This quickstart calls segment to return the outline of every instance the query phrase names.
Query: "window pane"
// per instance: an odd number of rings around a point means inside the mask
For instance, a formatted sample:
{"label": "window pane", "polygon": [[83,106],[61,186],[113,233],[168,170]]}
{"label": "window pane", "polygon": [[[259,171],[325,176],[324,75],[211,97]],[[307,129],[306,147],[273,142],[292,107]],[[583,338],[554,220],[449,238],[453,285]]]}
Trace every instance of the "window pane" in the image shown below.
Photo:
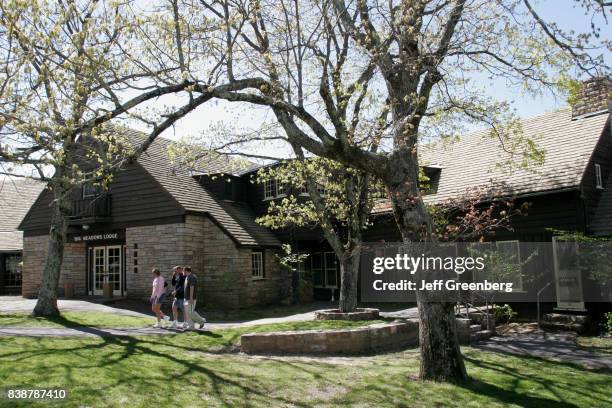
{"label": "window pane", "polygon": [[255,277],[263,277],[263,254],[260,252],[253,252],[252,255],[252,276]]}
{"label": "window pane", "polygon": [[325,262],[326,282],[326,286],[336,286],[337,282],[336,269],[336,255],[332,252],[326,252],[325,255]]}
{"label": "window pane", "polygon": [[6,282],[6,286],[21,286],[22,280],[22,274],[21,255],[12,255],[5,258]]}

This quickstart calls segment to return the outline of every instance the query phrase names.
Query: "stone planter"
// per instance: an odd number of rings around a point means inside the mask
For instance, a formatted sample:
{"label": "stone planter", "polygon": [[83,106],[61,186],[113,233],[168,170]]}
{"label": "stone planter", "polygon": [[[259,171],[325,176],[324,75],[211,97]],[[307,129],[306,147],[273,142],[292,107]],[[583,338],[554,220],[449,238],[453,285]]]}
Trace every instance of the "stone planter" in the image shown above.
{"label": "stone planter", "polygon": [[113,298],[113,287],[112,283],[103,283],[103,297],[107,299],[109,299]]}
{"label": "stone planter", "polygon": [[334,309],[320,310],[315,312],[315,320],[348,320],[352,321],[367,320],[375,320],[379,318],[379,310],[371,308],[364,308],[362,309],[357,309],[353,312],[346,313],[342,313],[339,309]]}
{"label": "stone planter", "polygon": [[67,299],[72,299],[74,296],[74,283],[69,282],[65,282],[67,283],[64,283],[64,297]]}

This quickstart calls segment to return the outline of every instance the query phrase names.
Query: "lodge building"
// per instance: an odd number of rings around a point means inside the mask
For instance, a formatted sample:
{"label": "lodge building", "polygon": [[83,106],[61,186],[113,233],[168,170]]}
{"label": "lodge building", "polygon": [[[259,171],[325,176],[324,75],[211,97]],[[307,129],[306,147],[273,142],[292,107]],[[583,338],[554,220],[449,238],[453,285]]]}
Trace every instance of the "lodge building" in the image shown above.
{"label": "lodge building", "polygon": [[[257,224],[256,218],[265,213],[269,203],[295,193],[272,181],[263,185],[252,182],[258,166],[220,157],[189,169],[173,164],[168,155],[169,139],[158,138],[138,161],[119,171],[106,192],[85,186],[73,196],[68,241],[59,285],[72,284],[76,296],[97,296],[103,293],[104,281],[112,284],[114,296],[148,298],[151,281],[150,269],[157,266],[168,276],[171,267],[178,264],[190,264],[201,281],[202,298],[206,303],[239,308],[281,301],[286,295],[288,275],[280,267],[276,258],[282,242],[290,242],[293,249],[310,255],[301,268],[312,278],[316,297],[328,299],[338,296],[339,272],[335,256],[317,229],[298,228],[274,232]],[[499,166],[504,154],[499,140],[482,132],[468,134],[455,143],[422,145],[419,154],[432,187],[424,201],[434,204],[464,193],[470,187],[486,186],[531,204],[528,216],[513,219],[513,231],[500,231],[495,240],[510,246],[523,242],[553,242],[551,228],[601,236],[612,236],[612,135],[610,129],[610,79],[596,79],[585,83],[581,101],[573,108],[566,108],[522,121],[523,136],[534,140],[544,152],[543,165],[524,168],[520,166]],[[36,296],[47,249],[51,195],[46,189],[40,195],[20,225],[23,234],[23,297]],[[382,198],[373,211],[373,223],[364,236],[368,242],[399,240],[388,201]],[[143,137],[135,131],[130,137]]]}

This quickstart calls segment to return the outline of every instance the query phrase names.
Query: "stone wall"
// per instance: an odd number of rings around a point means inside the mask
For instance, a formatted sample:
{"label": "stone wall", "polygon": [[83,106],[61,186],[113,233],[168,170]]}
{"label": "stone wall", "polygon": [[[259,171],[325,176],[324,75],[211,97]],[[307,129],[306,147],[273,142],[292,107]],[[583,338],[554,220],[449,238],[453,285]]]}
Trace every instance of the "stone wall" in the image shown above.
{"label": "stone wall", "polygon": [[418,345],[419,322],[415,319],[410,320],[370,325],[362,328],[338,330],[313,330],[246,334],[241,336],[241,352],[253,354],[359,354],[390,350],[397,350],[403,347]]}
{"label": "stone wall", "polygon": [[[37,296],[40,286],[45,262],[48,251],[48,235],[24,237],[23,256],[22,287],[22,296],[31,298]],[[69,282],[75,285],[74,291],[75,295],[80,296],[86,295],[86,243],[65,243],[64,260],[60,274],[59,295],[63,296],[63,287],[64,283]]]}
{"label": "stone wall", "polygon": [[253,249],[247,248],[238,248],[232,239],[211,220],[206,218],[204,231],[205,239],[203,262],[203,267],[201,276],[203,296],[200,297],[204,303],[231,308],[244,308],[256,305],[262,305],[280,302],[281,273],[280,266],[275,256],[275,251],[268,249],[264,251],[264,278],[254,280],[252,276],[251,256]]}
{"label": "stone wall", "polygon": [[[239,308],[280,302],[281,283],[284,278],[273,250],[264,250],[265,278],[258,280],[252,279],[251,258],[252,249],[237,247],[234,241],[207,216],[187,215],[184,223],[145,226],[126,228],[126,280],[127,296],[139,299],[149,299],[152,280],[151,269],[158,268],[166,279],[171,279],[171,268],[176,265],[190,265],[198,278],[198,302],[218,307]],[[37,295],[47,251],[48,239],[47,235],[24,238],[23,296],[33,297]],[[66,243],[60,283],[60,295],[63,295],[63,282],[69,281],[75,284],[75,296],[86,296],[87,249],[84,243]]]}
{"label": "stone wall", "polygon": [[126,228],[126,279],[128,296],[137,298],[148,299],[150,295],[153,276],[151,272],[154,267],[159,269],[162,274],[166,279],[170,280],[172,275],[172,268],[177,265],[191,265],[196,276],[203,265],[204,232],[205,224],[203,217],[187,216],[185,223],[179,223]]}

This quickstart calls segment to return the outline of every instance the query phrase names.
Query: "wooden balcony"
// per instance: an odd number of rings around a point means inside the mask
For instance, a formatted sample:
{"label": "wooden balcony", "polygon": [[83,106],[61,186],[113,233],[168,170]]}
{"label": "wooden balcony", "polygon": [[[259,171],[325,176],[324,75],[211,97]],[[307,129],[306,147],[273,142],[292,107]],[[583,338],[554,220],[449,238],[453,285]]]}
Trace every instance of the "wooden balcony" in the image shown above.
{"label": "wooden balcony", "polygon": [[110,221],[111,213],[111,196],[107,194],[96,197],[88,198],[77,200],[73,200],[71,204],[71,214],[69,217],[69,224],[74,225],[98,223],[106,222]]}

